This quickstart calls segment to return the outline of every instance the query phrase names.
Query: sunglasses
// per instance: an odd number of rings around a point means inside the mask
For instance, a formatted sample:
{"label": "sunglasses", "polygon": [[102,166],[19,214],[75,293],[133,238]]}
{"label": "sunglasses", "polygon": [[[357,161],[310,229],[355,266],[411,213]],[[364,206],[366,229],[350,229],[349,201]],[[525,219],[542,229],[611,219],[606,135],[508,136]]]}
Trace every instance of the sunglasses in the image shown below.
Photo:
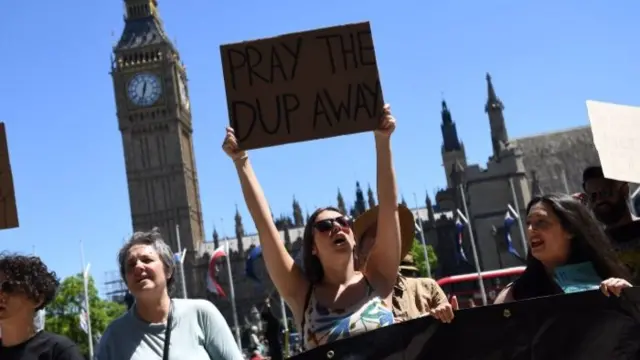
{"label": "sunglasses", "polygon": [[347,216],[341,216],[336,218],[330,219],[326,219],[315,222],[314,225],[315,229],[321,232],[325,232],[329,231],[334,228],[335,224],[343,228],[350,228],[352,224],[351,218]]}

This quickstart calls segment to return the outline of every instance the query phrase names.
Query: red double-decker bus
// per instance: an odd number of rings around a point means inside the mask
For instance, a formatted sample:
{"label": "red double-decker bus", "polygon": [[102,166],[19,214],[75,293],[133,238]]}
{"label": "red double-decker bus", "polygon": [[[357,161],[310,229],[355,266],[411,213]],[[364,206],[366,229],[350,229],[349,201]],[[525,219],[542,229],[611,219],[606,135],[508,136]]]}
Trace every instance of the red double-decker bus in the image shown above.
{"label": "red double-decker bus", "polygon": [[[479,274],[476,272],[472,273],[451,276],[439,279],[437,282],[449,297],[456,295],[461,308],[465,308],[477,306],[482,304],[482,296],[478,287],[478,282]],[[518,266],[509,268],[487,271],[480,273],[482,277],[489,304],[493,302],[500,291],[507,285],[519,277],[525,270],[526,266]]]}

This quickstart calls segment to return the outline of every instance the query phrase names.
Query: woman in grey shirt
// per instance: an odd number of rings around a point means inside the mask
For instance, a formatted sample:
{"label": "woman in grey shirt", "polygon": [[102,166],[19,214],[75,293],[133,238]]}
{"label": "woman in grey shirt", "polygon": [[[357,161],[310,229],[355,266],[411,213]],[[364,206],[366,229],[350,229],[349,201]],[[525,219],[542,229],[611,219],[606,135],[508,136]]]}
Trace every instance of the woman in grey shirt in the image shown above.
{"label": "woman in grey shirt", "polygon": [[210,360],[241,360],[243,357],[225,320],[216,307],[210,301],[195,299],[170,299],[169,292],[174,283],[175,268],[172,251],[155,228],[150,232],[136,232],[120,251],[118,257],[121,275],[135,299],[135,304],[122,316],[110,324],[101,339],[97,354],[98,360],[150,360],[154,359],[173,360]]}

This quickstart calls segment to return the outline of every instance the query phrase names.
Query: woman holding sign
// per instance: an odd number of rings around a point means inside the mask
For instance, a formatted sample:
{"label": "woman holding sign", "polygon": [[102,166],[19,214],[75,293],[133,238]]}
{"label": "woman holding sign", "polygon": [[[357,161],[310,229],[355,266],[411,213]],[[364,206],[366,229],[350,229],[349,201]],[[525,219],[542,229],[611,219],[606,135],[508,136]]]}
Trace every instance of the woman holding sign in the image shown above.
{"label": "woman holding sign", "polygon": [[590,290],[600,288],[607,297],[611,294],[619,296],[623,288],[632,286],[628,281],[629,274],[625,267],[620,263],[599,223],[580,201],[571,196],[551,194],[532,198],[527,208],[527,236],[530,249],[526,269],[520,278],[505,288],[498,296],[495,303],[501,303],[565,293]]}
{"label": "woman holding sign", "polygon": [[287,251],[271,216],[271,211],[245,151],[239,150],[233,129],[228,128],[222,149],[233,159],[238,173],[246,203],[258,231],[267,270],[278,291],[292,310],[307,349],[340,339],[392,324],[391,298],[400,260],[400,230],[395,172],[393,167],[390,138],[396,126],[395,120],[391,115],[389,106],[385,105],[379,128],[375,132],[377,163],[377,189],[379,204],[377,229],[378,239],[370,253],[366,267],[360,272],[354,269],[355,242],[351,219],[337,209],[330,207],[318,209],[310,216],[305,228],[303,238],[303,268],[299,267]]}

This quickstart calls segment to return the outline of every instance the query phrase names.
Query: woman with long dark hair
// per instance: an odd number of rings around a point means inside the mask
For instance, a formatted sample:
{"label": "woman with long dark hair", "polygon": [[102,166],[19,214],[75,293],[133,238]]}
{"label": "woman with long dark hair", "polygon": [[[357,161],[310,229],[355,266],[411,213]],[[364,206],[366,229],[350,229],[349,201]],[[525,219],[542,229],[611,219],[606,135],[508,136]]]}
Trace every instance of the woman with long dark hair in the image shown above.
{"label": "woman with long dark hair", "polygon": [[[235,164],[247,206],[257,229],[267,270],[278,291],[290,307],[303,337],[306,349],[394,323],[391,308],[391,298],[400,260],[400,231],[395,173],[393,168],[390,138],[395,128],[395,121],[386,105],[379,127],[375,132],[375,139],[377,163],[377,189],[379,205],[377,228],[378,240],[371,251],[366,267],[358,272],[354,266],[355,242],[351,219],[334,207],[318,208],[308,219],[303,236],[303,267],[299,267],[287,251],[272,218],[270,208],[250,163],[246,152],[239,149],[233,129],[229,127],[222,147]],[[328,160],[329,170],[345,159],[328,159],[320,154],[316,158],[322,162]]]}
{"label": "woman with long dark hair", "polygon": [[591,263],[596,273],[601,280],[601,289],[605,295],[613,294],[619,296],[622,289],[631,286],[627,269],[619,261],[603,230],[586,206],[572,196],[557,194],[535,196],[527,205],[527,234],[529,249],[526,269],[520,278],[503,290],[498,296],[495,303],[501,303],[564,293],[562,289],[554,280],[554,272],[558,267],[572,264]]}

